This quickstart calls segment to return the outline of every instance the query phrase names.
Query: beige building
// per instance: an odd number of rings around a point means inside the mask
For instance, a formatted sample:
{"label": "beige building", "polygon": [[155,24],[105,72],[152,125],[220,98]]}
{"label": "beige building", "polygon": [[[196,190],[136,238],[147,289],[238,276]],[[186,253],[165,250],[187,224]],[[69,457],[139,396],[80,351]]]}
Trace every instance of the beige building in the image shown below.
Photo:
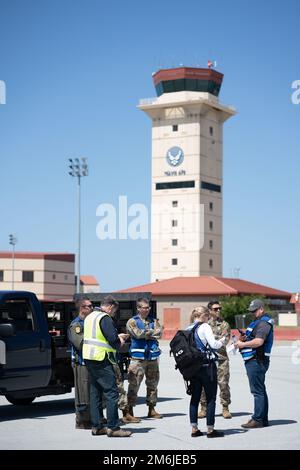
{"label": "beige building", "polygon": [[47,253],[25,252],[16,252],[13,259],[12,252],[4,251],[0,252],[0,290],[22,290],[34,292],[40,300],[47,299],[72,299],[75,292],[75,277],[74,273],[75,265],[75,255],[64,253]]}
{"label": "beige building", "polygon": [[177,276],[222,275],[222,162],[223,140],[223,122],[235,114],[235,110],[231,107],[225,106],[219,102],[218,96],[222,82],[223,75],[211,69],[181,67],[174,69],[160,70],[153,75],[158,98],[141,100],[139,106],[152,120],[152,200],[151,223],[152,228],[151,239],[151,281],[166,279]]}
{"label": "beige building", "polygon": [[98,293],[100,292],[100,288],[99,284],[97,280],[94,276],[90,275],[83,275],[81,276],[80,277],[80,292],[83,293]]}

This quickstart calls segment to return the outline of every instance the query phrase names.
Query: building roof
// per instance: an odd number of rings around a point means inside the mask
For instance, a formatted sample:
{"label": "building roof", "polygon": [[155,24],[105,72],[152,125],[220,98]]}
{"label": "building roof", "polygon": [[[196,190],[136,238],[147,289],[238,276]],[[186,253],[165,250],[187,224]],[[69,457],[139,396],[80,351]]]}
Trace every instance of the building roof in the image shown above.
{"label": "building roof", "polygon": [[[74,262],[75,260],[75,255],[70,253],[64,253],[58,252],[51,253],[53,252],[23,252],[19,251],[14,253],[14,257],[17,259],[41,259],[58,261],[69,262]],[[12,258],[12,251],[0,251],[0,258],[8,258],[8,259]]]}
{"label": "building roof", "polygon": [[99,284],[97,280],[94,276],[90,275],[82,275],[84,276],[80,276],[80,282],[81,284],[90,285],[96,285],[98,286]]}
{"label": "building roof", "polygon": [[183,79],[190,79],[207,80],[205,81],[213,80],[220,84],[222,83],[223,78],[223,74],[213,69],[209,68],[191,67],[187,67],[184,66],[175,68],[167,69],[161,69],[153,74],[153,81],[156,86],[159,82],[164,81]]}
{"label": "building roof", "polygon": [[177,277],[152,283],[137,286],[119,291],[120,292],[143,292],[147,291],[151,292],[153,296],[189,296],[193,295],[200,296],[227,295],[262,295],[273,298],[278,298],[278,297],[290,299],[291,293],[240,279],[218,277],[216,276],[200,276],[198,277]]}

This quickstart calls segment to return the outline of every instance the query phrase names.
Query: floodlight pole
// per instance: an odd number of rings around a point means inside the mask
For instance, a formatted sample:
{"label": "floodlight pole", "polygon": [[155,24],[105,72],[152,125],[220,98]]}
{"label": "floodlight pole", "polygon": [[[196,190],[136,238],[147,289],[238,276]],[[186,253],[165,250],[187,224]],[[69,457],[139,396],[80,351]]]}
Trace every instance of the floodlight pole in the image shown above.
{"label": "floodlight pole", "polygon": [[77,195],[78,205],[78,238],[77,261],[77,270],[76,289],[77,293],[80,293],[80,281],[81,259],[81,177],[88,176],[88,167],[86,158],[82,157],[81,159],[77,158],[73,159],[69,159],[70,164],[69,165],[70,170],[69,173],[72,177],[77,177],[78,187]]}
{"label": "floodlight pole", "polygon": [[78,179],[77,177],[78,183],[78,247],[77,268],[77,276],[76,283],[77,293],[80,293],[80,282],[81,262],[81,175],[78,175]]}

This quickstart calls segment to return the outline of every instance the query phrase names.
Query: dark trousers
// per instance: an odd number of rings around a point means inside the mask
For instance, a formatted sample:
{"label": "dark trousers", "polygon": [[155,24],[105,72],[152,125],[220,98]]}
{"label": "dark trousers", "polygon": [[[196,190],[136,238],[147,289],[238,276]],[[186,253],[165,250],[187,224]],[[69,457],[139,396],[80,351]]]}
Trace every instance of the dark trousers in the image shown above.
{"label": "dark trousers", "polygon": [[269,360],[267,357],[265,360],[260,362],[255,359],[250,360],[245,362],[245,365],[249,382],[251,394],[254,396],[254,413],[252,419],[258,422],[265,424],[268,422],[268,398],[265,385],[265,376],[267,371],[269,367]]}
{"label": "dark trousers", "polygon": [[90,410],[92,427],[98,428],[102,428],[101,419],[103,415],[102,400],[102,394],[105,397],[107,410],[107,427],[114,430],[119,429],[118,402],[119,397],[114,370],[112,365],[106,357],[103,361],[97,361],[85,360],[90,376]]}
{"label": "dark trousers", "polygon": [[76,424],[84,424],[88,425],[90,422],[90,397],[89,376],[88,371],[85,365],[75,364],[77,363],[72,363],[72,366],[74,375],[75,397]]}
{"label": "dark trousers", "polygon": [[190,422],[192,425],[196,425],[198,421],[198,410],[202,389],[204,388],[205,393],[206,397],[207,407],[206,418],[207,426],[214,426],[215,420],[216,395],[217,393],[217,369],[215,363],[213,363],[208,367],[203,367],[196,378],[191,380],[191,385],[192,393],[191,397],[189,410]]}

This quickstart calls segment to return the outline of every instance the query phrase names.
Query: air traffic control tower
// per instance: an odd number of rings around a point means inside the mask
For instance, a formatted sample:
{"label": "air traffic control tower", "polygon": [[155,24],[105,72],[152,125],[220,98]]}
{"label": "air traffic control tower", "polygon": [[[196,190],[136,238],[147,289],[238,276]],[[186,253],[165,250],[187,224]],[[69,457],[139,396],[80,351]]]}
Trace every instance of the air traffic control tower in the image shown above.
{"label": "air traffic control tower", "polygon": [[147,113],[152,120],[152,197],[151,220],[151,281],[160,280],[179,276],[222,275],[222,164],[223,142],[223,122],[235,114],[234,108],[220,104],[218,97],[224,75],[211,68],[178,67],[180,68],[162,69],[152,75],[158,98],[140,100],[139,109]]}

